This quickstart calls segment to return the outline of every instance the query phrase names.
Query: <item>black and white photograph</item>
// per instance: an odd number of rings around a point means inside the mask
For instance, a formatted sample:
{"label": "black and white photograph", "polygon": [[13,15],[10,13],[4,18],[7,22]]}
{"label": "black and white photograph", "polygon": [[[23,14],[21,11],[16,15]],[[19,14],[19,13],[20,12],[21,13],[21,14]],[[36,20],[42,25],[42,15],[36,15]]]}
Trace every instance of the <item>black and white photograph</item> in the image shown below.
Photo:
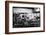
{"label": "black and white photograph", "polygon": [[28,7],[13,7],[13,28],[17,28],[26,27],[40,27],[40,8]]}
{"label": "black and white photograph", "polygon": [[14,1],[6,1],[5,4],[5,33],[8,34],[23,33],[27,33],[40,32],[44,32],[45,30],[45,4],[43,3],[31,2],[26,2]]}

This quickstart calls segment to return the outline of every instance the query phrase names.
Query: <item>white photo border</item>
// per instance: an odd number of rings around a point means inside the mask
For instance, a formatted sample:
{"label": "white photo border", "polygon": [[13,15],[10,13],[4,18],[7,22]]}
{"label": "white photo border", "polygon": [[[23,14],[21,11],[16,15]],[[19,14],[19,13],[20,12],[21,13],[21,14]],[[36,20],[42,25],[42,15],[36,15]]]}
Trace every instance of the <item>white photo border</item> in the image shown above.
{"label": "white photo border", "polygon": [[[16,3],[9,3],[9,32],[19,32],[30,31],[38,31],[43,30],[43,5],[32,4],[28,4]],[[13,21],[12,17],[13,19],[12,15],[13,15],[12,7],[14,6],[15,7],[39,7],[40,8],[40,12],[41,18],[40,17],[41,21],[40,19],[41,23],[40,21],[40,27],[35,27],[23,28],[12,28],[13,23],[12,19]]]}

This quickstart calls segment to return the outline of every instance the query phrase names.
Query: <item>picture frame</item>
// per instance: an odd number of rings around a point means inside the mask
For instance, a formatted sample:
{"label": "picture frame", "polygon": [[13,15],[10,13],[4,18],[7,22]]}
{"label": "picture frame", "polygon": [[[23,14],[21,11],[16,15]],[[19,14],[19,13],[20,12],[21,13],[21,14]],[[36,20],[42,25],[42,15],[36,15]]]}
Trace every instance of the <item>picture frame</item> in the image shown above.
{"label": "picture frame", "polygon": [[[5,34],[16,34],[16,33],[33,33],[33,32],[45,32],[45,3],[38,3],[39,2],[5,1]],[[20,18],[18,19],[18,17],[14,15],[19,15]],[[14,17],[15,17],[15,20],[14,20]],[[23,14],[23,17],[22,17]],[[33,17],[35,17],[33,18]],[[26,18],[28,18],[26,19]],[[22,24],[22,23],[24,23]],[[33,13],[32,13],[33,12]],[[34,15],[35,15],[35,16]],[[35,19],[34,19],[35,18]],[[24,19],[25,19],[25,20]],[[30,20],[30,21],[29,21]],[[18,23],[18,24],[17,24]],[[33,24],[33,25],[32,24]]]}

